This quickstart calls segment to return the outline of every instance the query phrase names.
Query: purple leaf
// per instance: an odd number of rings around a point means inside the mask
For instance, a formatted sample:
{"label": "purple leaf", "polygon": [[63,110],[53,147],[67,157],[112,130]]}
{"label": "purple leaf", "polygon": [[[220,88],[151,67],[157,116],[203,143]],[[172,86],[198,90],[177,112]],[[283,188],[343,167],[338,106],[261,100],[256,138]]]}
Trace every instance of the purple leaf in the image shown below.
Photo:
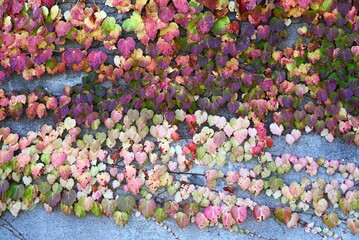
{"label": "purple leaf", "polygon": [[322,102],[324,102],[328,99],[328,95],[326,91],[324,90],[319,90],[317,93],[317,99]]}
{"label": "purple leaf", "polygon": [[51,49],[48,49],[44,50],[40,50],[38,54],[34,58],[34,63],[38,65],[45,63],[47,60],[51,59],[52,55],[52,51]]}
{"label": "purple leaf", "polygon": [[173,6],[168,6],[170,7],[163,7],[159,8],[158,12],[158,16],[161,21],[164,22],[168,22],[172,21],[173,17],[174,19],[175,11]]}
{"label": "purple leaf", "polygon": [[10,68],[12,71],[16,71],[15,70],[21,73],[23,71],[27,68],[28,63],[26,55],[22,53],[19,54],[19,55],[10,59]]}
{"label": "purple leaf", "polygon": [[92,51],[87,57],[87,61],[89,66],[94,70],[96,70],[105,62],[107,58],[107,54],[101,51]]}
{"label": "purple leaf", "polygon": [[334,41],[338,35],[339,33],[338,29],[335,27],[333,27],[326,30],[326,38],[330,41]]}
{"label": "purple leaf", "polygon": [[263,40],[267,39],[268,36],[270,32],[270,27],[267,25],[262,25],[258,26],[257,30],[259,38],[261,38],[258,40]]}
{"label": "purple leaf", "polygon": [[130,56],[132,52],[135,48],[135,42],[133,38],[132,37],[128,37],[125,39],[121,38],[118,42],[117,45],[119,53],[125,57],[126,58],[130,57]]}
{"label": "purple leaf", "polygon": [[280,31],[284,29],[285,28],[285,24],[284,19],[279,19],[275,17],[274,17],[270,20],[269,25],[271,29],[271,30],[279,32]]}
{"label": "purple leaf", "polygon": [[238,111],[239,107],[239,102],[237,101],[233,101],[235,102],[229,102],[227,106],[229,111],[232,113],[236,113]]}
{"label": "purple leaf", "polygon": [[65,51],[62,55],[63,58],[65,62],[69,67],[73,65],[73,64],[77,64],[81,62],[84,57],[84,56],[81,50],[78,48],[74,49],[70,48],[66,50]]}

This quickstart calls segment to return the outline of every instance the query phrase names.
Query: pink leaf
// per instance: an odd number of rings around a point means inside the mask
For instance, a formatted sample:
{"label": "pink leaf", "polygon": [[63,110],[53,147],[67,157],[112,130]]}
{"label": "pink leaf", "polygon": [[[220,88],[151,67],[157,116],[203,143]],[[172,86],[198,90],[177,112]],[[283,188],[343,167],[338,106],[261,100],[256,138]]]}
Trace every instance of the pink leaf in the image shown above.
{"label": "pink leaf", "polygon": [[278,125],[277,123],[274,123],[270,124],[270,130],[274,135],[281,136],[282,133],[284,129],[282,125]]}
{"label": "pink leaf", "polygon": [[173,0],[174,5],[178,10],[181,13],[187,13],[189,10],[189,5],[187,0]]}
{"label": "pink leaf", "polygon": [[209,221],[208,220],[202,212],[198,212],[195,218],[195,223],[196,223],[198,228],[201,229],[202,229],[208,226],[209,225]]}
{"label": "pink leaf", "polygon": [[215,224],[217,224],[220,216],[221,216],[222,212],[221,213],[221,208],[218,206],[207,206],[204,210],[204,214],[207,219]]}
{"label": "pink leaf", "polygon": [[226,227],[224,228],[230,229],[235,222],[235,221],[230,213],[227,212],[222,215],[222,219],[223,225]]}
{"label": "pink leaf", "polygon": [[150,218],[153,214],[156,207],[156,203],[154,199],[149,199],[141,198],[138,204],[138,209],[141,213],[146,219]]}
{"label": "pink leaf", "polygon": [[60,37],[64,36],[70,31],[71,27],[71,23],[62,21],[61,21],[57,23],[55,27],[56,34]]}
{"label": "pink leaf", "polygon": [[185,227],[190,223],[190,219],[185,213],[181,212],[177,212],[176,217],[176,221],[179,227],[183,229]]}
{"label": "pink leaf", "polygon": [[101,51],[92,51],[87,57],[87,61],[89,66],[94,70],[96,70],[105,62],[107,58],[107,54]]}
{"label": "pink leaf", "polygon": [[51,164],[55,167],[53,168],[58,168],[59,166],[64,164],[66,161],[67,156],[66,153],[54,152],[53,154],[52,152],[51,159]]}
{"label": "pink leaf", "polygon": [[122,38],[118,41],[117,46],[118,50],[120,54],[124,56],[126,58],[130,57],[130,56],[132,52],[135,48],[135,42],[133,38],[132,37],[128,37],[125,39]]}
{"label": "pink leaf", "polygon": [[77,180],[80,184],[80,185],[83,189],[86,188],[91,181],[92,177],[90,173],[88,172],[86,172],[84,173],[77,178]]}
{"label": "pink leaf", "polygon": [[233,206],[230,211],[231,215],[236,222],[238,224],[242,223],[247,217],[247,211],[246,207],[240,206],[241,207],[236,206]]}
{"label": "pink leaf", "polygon": [[159,8],[158,12],[158,16],[161,21],[164,22],[169,22],[173,20],[171,19],[173,19],[175,15],[175,11],[173,6],[168,6],[170,7],[163,7]]}
{"label": "pink leaf", "polygon": [[135,160],[142,166],[144,162],[145,162],[147,158],[147,154],[144,152],[137,152],[135,155]]}
{"label": "pink leaf", "polygon": [[294,137],[290,134],[287,134],[285,139],[287,143],[287,144],[292,145],[295,141]]}
{"label": "pink leaf", "polygon": [[139,190],[143,184],[143,183],[142,179],[138,177],[139,178],[132,178],[128,180],[128,189],[135,195],[137,195],[139,192]]}
{"label": "pink leaf", "polygon": [[264,220],[269,217],[271,213],[270,214],[270,210],[269,207],[262,205],[263,206],[255,205],[253,211],[253,215],[256,220],[256,221],[260,222]]}
{"label": "pink leaf", "polygon": [[102,186],[106,186],[109,183],[110,179],[110,174],[106,172],[102,172],[104,173],[100,173],[97,175],[97,179],[98,183]]}

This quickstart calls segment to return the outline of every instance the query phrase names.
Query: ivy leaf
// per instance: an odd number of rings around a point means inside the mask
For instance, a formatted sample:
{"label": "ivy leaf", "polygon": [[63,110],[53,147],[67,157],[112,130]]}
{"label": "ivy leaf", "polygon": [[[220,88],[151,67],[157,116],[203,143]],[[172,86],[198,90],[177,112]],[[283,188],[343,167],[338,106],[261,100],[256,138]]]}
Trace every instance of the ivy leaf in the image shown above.
{"label": "ivy leaf", "polygon": [[167,27],[162,29],[160,32],[160,36],[168,42],[169,42],[175,38],[179,36],[179,28],[177,24],[173,22],[171,22]]}
{"label": "ivy leaf", "polygon": [[190,218],[184,213],[182,212],[178,212],[176,215],[176,221],[179,227],[182,229],[187,226],[190,222]]}
{"label": "ivy leaf", "polygon": [[66,36],[64,35],[68,34],[71,29],[71,23],[69,22],[60,21],[56,24],[55,29],[55,31],[58,36],[61,37]]}
{"label": "ivy leaf", "polygon": [[4,179],[6,180],[3,180],[0,184],[0,199],[3,199],[4,193],[8,190],[9,186],[9,184],[8,180]]}
{"label": "ivy leaf", "polygon": [[173,0],[174,5],[178,10],[181,13],[187,13],[189,10],[189,5],[187,0]]}
{"label": "ivy leaf", "polygon": [[92,70],[96,70],[105,62],[107,58],[107,54],[101,51],[93,51],[87,56],[87,60],[88,64],[92,69]]}
{"label": "ivy leaf", "polygon": [[164,209],[165,208],[156,207],[156,208],[154,212],[154,217],[158,223],[160,223],[167,219],[168,215]]}
{"label": "ivy leaf", "polygon": [[348,218],[347,221],[347,226],[350,230],[352,234],[356,234],[359,233],[359,220],[355,218]]}
{"label": "ivy leaf", "polygon": [[63,52],[62,57],[64,61],[67,65],[69,67],[70,67],[74,64],[78,64],[83,60],[84,56],[83,52],[78,48],[74,49],[72,48],[68,48]]}
{"label": "ivy leaf", "polygon": [[155,207],[156,209],[156,204],[154,199],[149,199],[141,198],[138,204],[138,209],[141,213],[146,219],[150,218],[154,213]]}
{"label": "ivy leaf", "polygon": [[271,30],[278,32],[279,32],[285,28],[285,24],[284,19],[281,19],[275,17],[271,18],[271,19],[269,23],[269,27],[270,25]]}
{"label": "ivy leaf", "polygon": [[76,200],[77,195],[75,191],[76,190],[71,189],[70,191],[66,190],[65,189],[62,193],[61,199],[61,203],[67,205],[72,205]]}
{"label": "ivy leaf", "polygon": [[198,228],[201,229],[202,229],[208,226],[210,222],[209,221],[206,217],[202,212],[198,212],[196,215],[195,220],[195,222]]}
{"label": "ivy leaf", "polygon": [[334,212],[332,212],[328,214],[324,214],[322,217],[323,222],[330,228],[334,228],[335,227],[339,224],[339,220],[338,215]]}
{"label": "ivy leaf", "polygon": [[4,194],[4,195],[5,198],[9,198],[16,201],[20,200],[23,195],[24,195],[25,189],[25,188],[23,184],[18,184],[12,183],[9,188],[8,188]]}
{"label": "ivy leaf", "polygon": [[201,34],[205,34],[209,32],[212,28],[214,26],[214,22],[215,20],[214,16],[211,12],[207,11],[206,11],[198,22],[197,25],[198,30]]}
{"label": "ivy leaf", "polygon": [[129,19],[127,19],[124,21],[122,26],[124,30],[128,32],[133,31],[135,31],[138,26],[144,23],[141,16],[139,12],[135,11],[134,11]]}
{"label": "ivy leaf", "polygon": [[191,217],[191,216],[195,216],[199,211],[199,207],[197,203],[192,203],[188,202],[184,204],[183,208],[183,212],[187,215]]}
{"label": "ivy leaf", "polygon": [[274,212],[275,218],[279,220],[281,222],[287,225],[287,224],[291,219],[292,214],[291,213],[291,209],[288,207],[281,207],[279,206],[275,208]]}
{"label": "ivy leaf", "polygon": [[271,213],[269,207],[264,205],[260,206],[261,205],[255,205],[253,209],[253,215],[256,220],[256,221],[260,222],[263,221],[269,217]]}
{"label": "ivy leaf", "polygon": [[131,212],[136,208],[136,202],[135,198],[131,195],[126,195],[128,196],[122,196],[117,199],[118,207],[118,209],[122,212],[130,213]]}
{"label": "ivy leaf", "polygon": [[129,221],[129,217],[128,213],[125,212],[115,211],[113,215],[113,216],[115,223],[122,227],[126,225]]}
{"label": "ivy leaf", "polygon": [[30,207],[32,205],[37,194],[37,190],[34,185],[28,185],[25,190],[24,195],[23,194],[22,200],[27,207]]}
{"label": "ivy leaf", "polygon": [[218,221],[222,213],[221,210],[222,209],[218,206],[207,206],[204,210],[204,214],[207,219],[215,224],[219,222]]}
{"label": "ivy leaf", "polygon": [[48,205],[53,208],[57,206],[56,205],[60,202],[61,198],[61,192],[57,191],[51,191],[46,194],[46,200],[45,200]]}
{"label": "ivy leaf", "polygon": [[167,22],[171,22],[173,19],[175,15],[175,11],[173,6],[168,6],[170,7],[163,7],[159,8],[158,13],[158,17],[161,21],[166,23]]}
{"label": "ivy leaf", "polygon": [[99,202],[95,201],[92,208],[91,207],[91,212],[97,217],[101,216],[102,212],[102,206]]}
{"label": "ivy leaf", "polygon": [[74,207],[74,211],[77,217],[82,218],[86,216],[86,212],[83,207],[82,204],[79,203],[75,203]]}
{"label": "ivy leaf", "polygon": [[128,37],[125,39],[122,38],[118,41],[117,46],[118,50],[120,54],[124,56],[125,58],[129,58],[131,54],[135,48],[135,42],[133,38],[132,37]]}
{"label": "ivy leaf", "polygon": [[116,209],[117,208],[117,204],[116,200],[113,199],[111,200],[104,198],[101,203],[103,212],[105,215],[106,216],[109,218],[113,213]]}
{"label": "ivy leaf", "polygon": [[325,33],[326,38],[330,41],[334,41],[337,37],[339,33],[338,29],[336,27],[332,27],[328,29],[326,29],[326,35]]}
{"label": "ivy leaf", "polygon": [[28,66],[28,59],[26,55],[22,53],[19,54],[19,55],[10,59],[10,68],[13,72],[14,71],[16,70],[18,74],[22,73]]}
{"label": "ivy leaf", "polygon": [[230,22],[229,18],[226,16],[224,17],[223,17],[219,19],[215,22],[213,27],[211,31],[212,31],[214,35],[218,35],[216,36],[222,35],[226,32],[226,28],[227,24],[231,23]]}
{"label": "ivy leaf", "polygon": [[139,190],[144,183],[142,179],[139,177],[135,178],[132,178],[128,180],[128,187],[131,192],[135,195],[137,195],[139,191]]}
{"label": "ivy leaf", "polygon": [[236,222],[238,224],[242,223],[247,217],[247,211],[246,207],[240,206],[233,206],[230,211],[231,215]]}

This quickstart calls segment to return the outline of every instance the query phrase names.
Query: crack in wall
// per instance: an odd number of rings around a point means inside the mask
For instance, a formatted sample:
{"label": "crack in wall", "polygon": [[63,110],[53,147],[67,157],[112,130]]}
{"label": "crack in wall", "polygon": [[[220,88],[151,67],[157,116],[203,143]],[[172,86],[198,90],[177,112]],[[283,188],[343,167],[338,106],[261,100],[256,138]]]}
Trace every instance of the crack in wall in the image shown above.
{"label": "crack in wall", "polygon": [[6,219],[2,217],[0,217],[0,227],[1,227],[7,230],[16,238],[22,240],[26,240],[26,239],[22,233],[15,227],[11,224],[11,222]]}

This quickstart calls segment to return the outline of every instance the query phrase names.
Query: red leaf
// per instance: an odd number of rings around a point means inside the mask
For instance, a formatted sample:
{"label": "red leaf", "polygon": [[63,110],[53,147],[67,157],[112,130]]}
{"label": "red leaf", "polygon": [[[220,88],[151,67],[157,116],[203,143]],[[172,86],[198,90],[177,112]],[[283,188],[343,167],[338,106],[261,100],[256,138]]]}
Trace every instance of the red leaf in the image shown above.
{"label": "red leaf", "polygon": [[119,53],[125,57],[126,58],[130,57],[130,56],[132,52],[135,48],[135,42],[133,38],[131,37],[129,37],[125,39],[121,38],[118,42],[117,45]]}
{"label": "red leaf", "polygon": [[41,4],[45,6],[50,9],[54,4],[55,6],[55,0],[41,0]]}

